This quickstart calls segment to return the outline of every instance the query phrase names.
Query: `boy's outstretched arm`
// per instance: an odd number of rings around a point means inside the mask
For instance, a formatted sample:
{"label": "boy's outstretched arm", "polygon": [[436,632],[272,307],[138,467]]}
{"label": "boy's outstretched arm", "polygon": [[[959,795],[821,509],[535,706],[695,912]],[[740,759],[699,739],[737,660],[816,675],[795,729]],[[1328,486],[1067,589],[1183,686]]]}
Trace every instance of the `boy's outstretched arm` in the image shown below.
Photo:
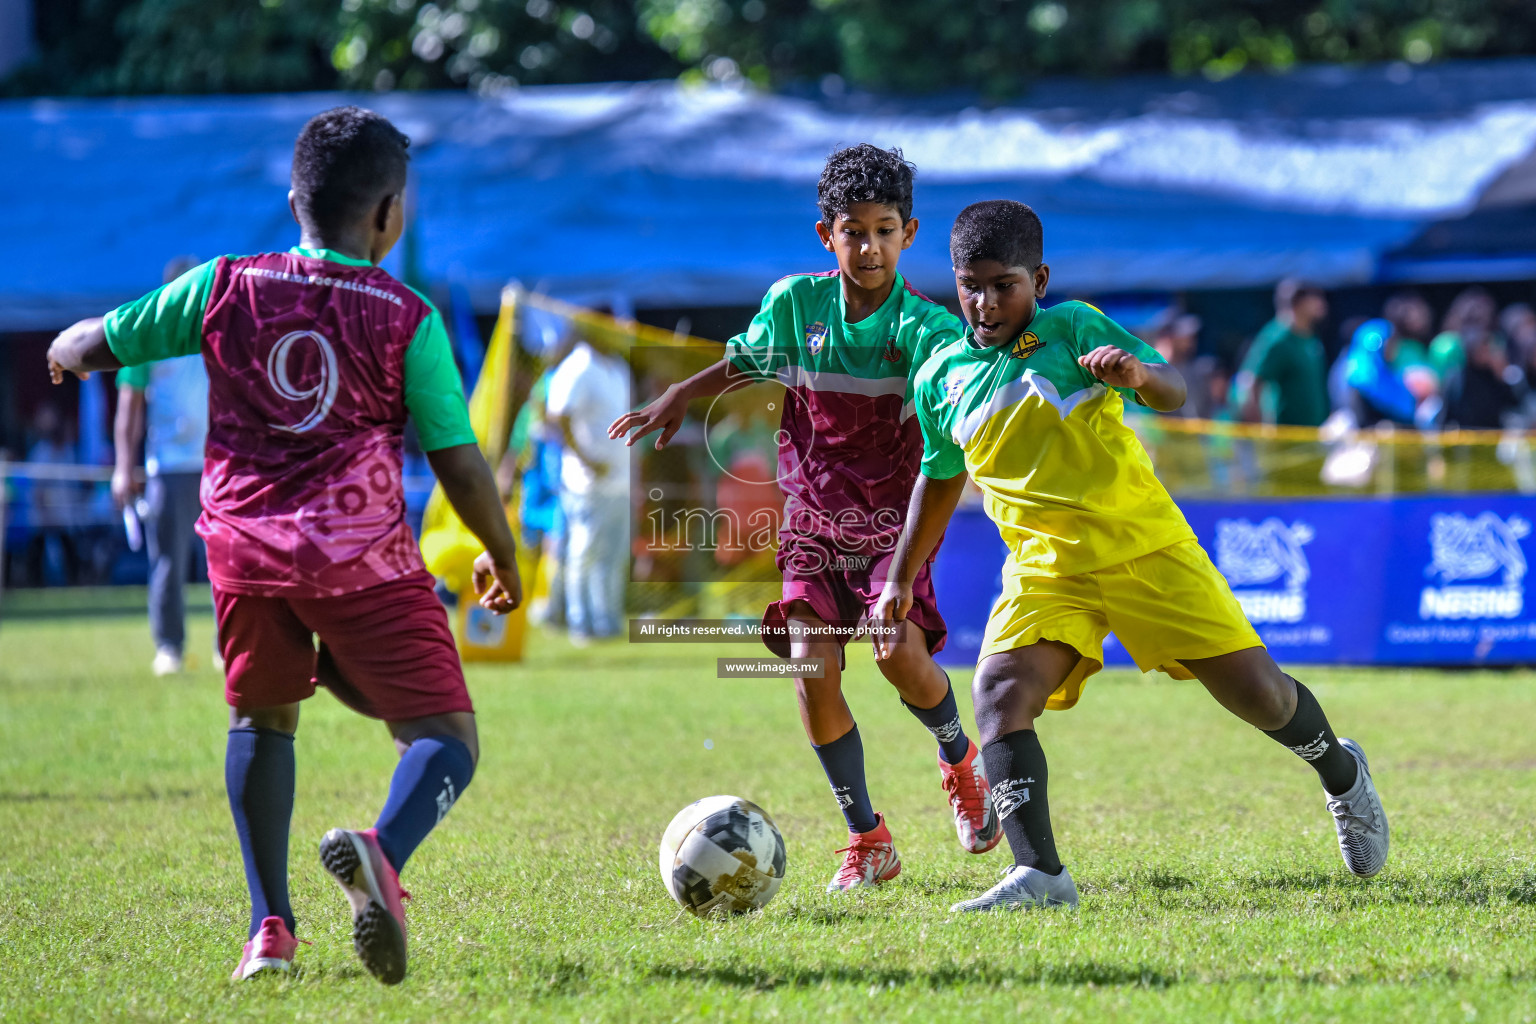
{"label": "boy's outstretched arm", "polygon": [[669,387],[662,395],[639,410],[628,413],[616,420],[609,428],[608,437],[618,439],[633,431],[627,442],[628,447],[651,432],[660,429],[660,433],[655,444],[657,451],[663,449],[680,427],[686,415],[688,405],[693,399],[721,394],[743,375],[724,358],[701,372]]}
{"label": "boy's outstretched arm", "polygon": [[47,356],[50,376],[54,384],[61,384],[65,373],[71,373],[83,380],[92,372],[119,369],[124,365],[111,350],[107,342],[104,317],[96,317],[79,321],[59,334],[50,345]]}
{"label": "boy's outstretched arm", "polygon": [[[913,583],[918,572],[937,546],[958,504],[968,476],[962,472],[948,479],[937,479],[919,474],[911,496],[906,524],[900,536],[891,564],[890,575],[878,600],[872,617],[883,625],[905,620],[913,601]],[[895,653],[894,641],[884,632],[876,640],[876,655],[881,661]]]}
{"label": "boy's outstretched arm", "polygon": [[1101,345],[1079,358],[1078,362],[1105,383],[1111,386],[1134,389],[1146,406],[1158,412],[1172,412],[1183,406],[1186,396],[1186,385],[1181,373],[1171,365],[1145,362],[1133,354],[1113,345]]}
{"label": "boy's outstretched arm", "polygon": [[477,444],[469,443],[428,451],[426,456],[449,502],[464,524],[486,549],[475,561],[473,581],[481,606],[498,614],[505,614],[517,608],[523,598],[516,560],[516,547],[493,474]]}

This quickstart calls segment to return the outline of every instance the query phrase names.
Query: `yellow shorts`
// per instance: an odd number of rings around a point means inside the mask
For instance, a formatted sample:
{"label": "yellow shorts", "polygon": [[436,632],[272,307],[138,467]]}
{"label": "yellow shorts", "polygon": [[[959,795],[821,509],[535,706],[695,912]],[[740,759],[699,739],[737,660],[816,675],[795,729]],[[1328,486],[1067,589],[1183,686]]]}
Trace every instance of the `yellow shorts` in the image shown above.
{"label": "yellow shorts", "polygon": [[1010,563],[1003,571],[1003,591],[991,610],[979,658],[1024,647],[1045,639],[1068,644],[1082,656],[1072,672],[1047,701],[1046,708],[1059,711],[1075,706],[1087,678],[1102,669],[1104,636],[1113,631],[1142,672],[1159,669],[1179,679],[1194,678],[1180,663],[1181,659],[1204,659],[1263,645],[1225,580],[1196,540],[1186,540],[1116,565],[1067,578],[1019,574]]}

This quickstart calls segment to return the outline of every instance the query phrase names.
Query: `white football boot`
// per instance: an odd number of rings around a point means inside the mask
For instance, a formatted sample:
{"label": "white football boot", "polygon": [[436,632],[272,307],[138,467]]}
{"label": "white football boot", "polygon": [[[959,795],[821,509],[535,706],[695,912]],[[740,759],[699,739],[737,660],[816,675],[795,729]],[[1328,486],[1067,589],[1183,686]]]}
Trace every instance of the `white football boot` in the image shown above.
{"label": "white football boot", "polygon": [[1389,849],[1389,826],[1371,775],[1365,753],[1355,741],[1340,737],[1338,743],[1356,759],[1359,770],[1355,784],[1344,794],[1328,796],[1327,807],[1334,818],[1339,846],[1345,865],[1352,874],[1364,878],[1372,877],[1381,871],[1387,860]]}
{"label": "white football boot", "polygon": [[1078,893],[1070,874],[1064,867],[1056,876],[1049,875],[1035,868],[1015,865],[1004,870],[1002,881],[979,897],[957,903],[950,908],[951,912],[985,911],[995,909],[1044,908],[1062,906],[1075,909],[1078,904]]}

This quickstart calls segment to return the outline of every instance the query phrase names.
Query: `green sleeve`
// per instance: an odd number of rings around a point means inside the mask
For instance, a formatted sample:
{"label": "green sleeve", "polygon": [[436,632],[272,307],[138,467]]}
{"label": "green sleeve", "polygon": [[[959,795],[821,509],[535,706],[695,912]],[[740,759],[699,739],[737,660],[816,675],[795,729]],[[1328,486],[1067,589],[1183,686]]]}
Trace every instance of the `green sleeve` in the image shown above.
{"label": "green sleeve", "polygon": [[[1074,333],[1079,345],[1078,355],[1083,355],[1103,345],[1110,345],[1121,349],[1135,356],[1144,363],[1157,365],[1166,364],[1165,358],[1152,347],[1125,329],[1112,319],[1090,304],[1081,302],[1073,317]],[[1143,404],[1133,388],[1115,388],[1125,400]]]}
{"label": "green sleeve", "polygon": [[952,342],[964,336],[966,328],[963,322],[956,316],[941,308],[928,317],[923,326],[920,337],[913,353],[911,373],[914,378],[924,365],[933,355]]}
{"label": "green sleeve", "polygon": [[203,318],[218,264],[215,259],[194,268],[145,296],[124,304],[106,315],[104,326],[109,348],[124,365],[130,367],[167,358],[196,354],[201,348]]}
{"label": "green sleeve", "polygon": [[726,343],[725,359],[736,372],[755,380],[774,380],[779,370],[787,366],[790,361],[788,349],[780,330],[793,330],[792,320],[785,319],[786,328],[777,324],[779,313],[791,311],[792,307],[787,285],[781,284],[771,289],[764,298],[759,313],[755,315],[746,332],[732,338]]}
{"label": "green sleeve", "polygon": [[966,472],[963,449],[956,444],[945,427],[934,401],[935,396],[942,396],[942,381],[935,373],[925,372],[918,379],[915,406],[923,439],[922,474],[932,479],[949,479]]}
{"label": "green sleeve", "polygon": [[140,392],[147,390],[152,363],[145,363],[132,366],[126,366],[122,369],[117,371],[115,377],[118,388],[127,387]]}
{"label": "green sleeve", "polygon": [[404,363],[405,383],[404,401],[416,428],[422,450],[427,452],[477,442],[470,420],[459,373],[454,361],[446,330],[440,314],[434,309],[422,322],[406,351]]}

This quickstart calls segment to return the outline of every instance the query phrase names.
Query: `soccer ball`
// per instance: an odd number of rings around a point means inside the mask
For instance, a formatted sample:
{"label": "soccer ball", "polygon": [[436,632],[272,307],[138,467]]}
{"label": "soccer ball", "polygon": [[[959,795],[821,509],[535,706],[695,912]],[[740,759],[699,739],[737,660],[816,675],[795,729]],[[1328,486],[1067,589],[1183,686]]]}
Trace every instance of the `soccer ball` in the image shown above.
{"label": "soccer ball", "polygon": [[785,875],[786,855],[783,838],[769,815],[753,803],[735,796],[715,796],[695,801],[677,814],[667,828],[660,846],[659,870],[668,891],[680,906],[699,917],[747,912],[764,906],[774,897]]}

